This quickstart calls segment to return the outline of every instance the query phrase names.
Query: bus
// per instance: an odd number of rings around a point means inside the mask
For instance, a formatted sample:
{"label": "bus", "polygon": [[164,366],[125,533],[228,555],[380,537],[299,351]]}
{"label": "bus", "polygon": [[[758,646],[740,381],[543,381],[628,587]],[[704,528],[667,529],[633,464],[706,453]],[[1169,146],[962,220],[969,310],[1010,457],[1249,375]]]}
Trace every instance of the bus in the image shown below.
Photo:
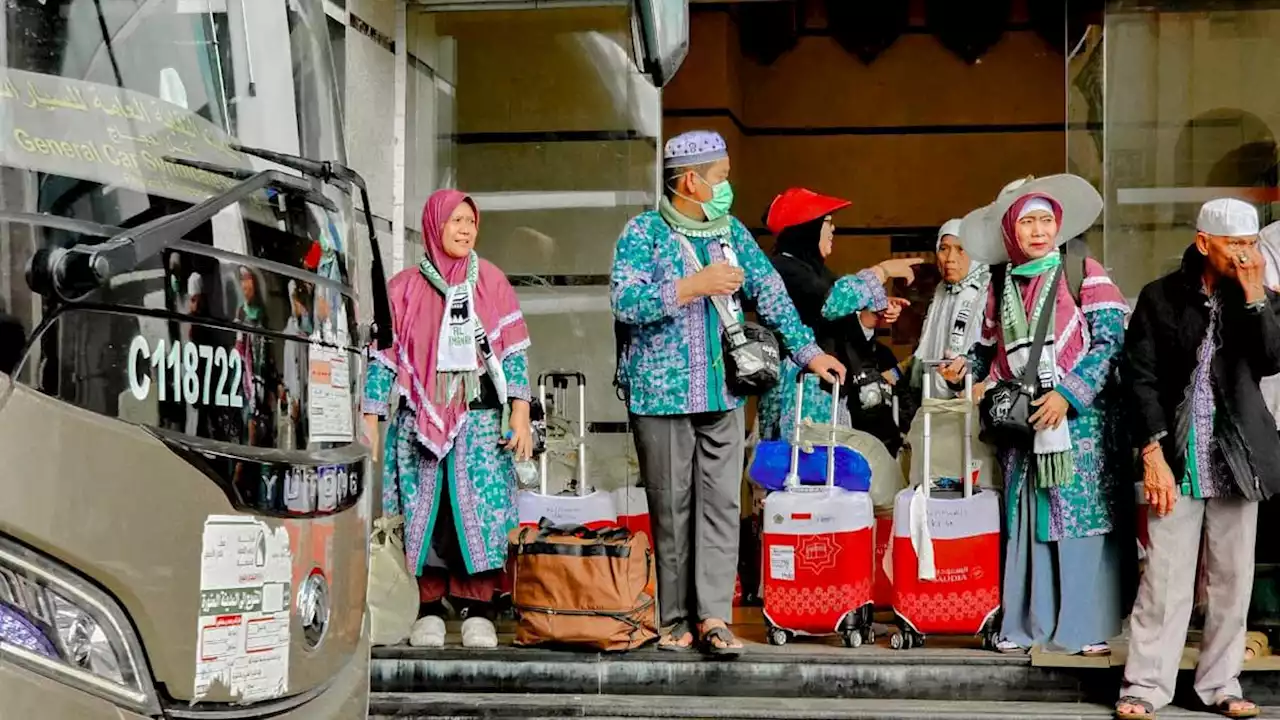
{"label": "bus", "polygon": [[368,701],[367,557],[371,507],[366,447],[356,431],[363,347],[386,342],[390,327],[383,272],[361,178],[345,166],[343,128],[322,0],[25,0],[0,7],[0,322],[0,507],[0,716],[88,720],[100,718],[364,718]]}

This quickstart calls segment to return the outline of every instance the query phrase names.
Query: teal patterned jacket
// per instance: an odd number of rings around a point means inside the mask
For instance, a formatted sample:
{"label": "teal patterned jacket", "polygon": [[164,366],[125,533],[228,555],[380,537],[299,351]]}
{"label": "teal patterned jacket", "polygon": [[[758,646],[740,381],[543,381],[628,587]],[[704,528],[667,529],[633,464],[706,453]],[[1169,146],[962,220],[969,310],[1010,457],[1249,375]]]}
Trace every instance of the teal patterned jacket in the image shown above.
{"label": "teal patterned jacket", "polygon": [[[680,307],[676,300],[675,281],[693,274],[693,268],[677,234],[655,210],[642,213],[627,224],[616,245],[611,277],[611,301],[614,317],[629,328],[630,341],[619,362],[619,378],[629,395],[629,409],[634,415],[665,416],[734,410],[743,402],[729,392],[725,382],[719,314],[705,297]],[[777,272],[745,226],[735,218],[730,218],[729,242],[745,275],[742,294],[754,303],[762,321],[781,335],[783,345],[796,365],[805,366],[821,353],[809,328],[803,325]],[[701,264],[725,260],[719,239],[688,236]]]}

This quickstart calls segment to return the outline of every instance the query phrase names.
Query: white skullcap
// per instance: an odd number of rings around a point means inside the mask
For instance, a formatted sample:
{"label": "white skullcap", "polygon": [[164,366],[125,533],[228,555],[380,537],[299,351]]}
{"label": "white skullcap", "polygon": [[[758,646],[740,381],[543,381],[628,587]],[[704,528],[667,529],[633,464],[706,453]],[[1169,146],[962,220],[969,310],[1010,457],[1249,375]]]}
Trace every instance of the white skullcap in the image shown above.
{"label": "white skullcap", "polygon": [[187,284],[187,293],[189,296],[194,295],[202,295],[204,291],[204,285],[202,277],[197,273],[193,273],[188,277]]}
{"label": "white skullcap", "polygon": [[1034,212],[1039,211],[1047,212],[1048,214],[1054,215],[1053,205],[1047,199],[1039,197],[1035,197],[1025,203],[1019,212],[1017,219],[1020,219]]}
{"label": "white skullcap", "polygon": [[1246,202],[1232,198],[1220,198],[1206,202],[1199,211],[1196,226],[1197,230],[1211,236],[1224,237],[1245,237],[1257,235],[1259,231],[1259,221],[1258,214],[1254,206]]}

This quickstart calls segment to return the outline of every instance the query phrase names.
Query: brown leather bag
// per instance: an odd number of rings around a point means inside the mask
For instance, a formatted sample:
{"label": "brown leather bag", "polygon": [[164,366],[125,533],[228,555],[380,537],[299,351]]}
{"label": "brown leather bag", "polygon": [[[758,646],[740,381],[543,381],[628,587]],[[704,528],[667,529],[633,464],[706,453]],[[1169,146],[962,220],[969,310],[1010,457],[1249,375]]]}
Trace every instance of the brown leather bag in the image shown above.
{"label": "brown leather bag", "polygon": [[610,651],[623,651],[639,647],[657,638],[655,562],[648,535],[614,527],[594,532],[584,527],[556,527],[545,518],[537,528],[515,528],[510,535],[510,563],[513,586],[512,601],[517,617],[516,646],[551,644]]}

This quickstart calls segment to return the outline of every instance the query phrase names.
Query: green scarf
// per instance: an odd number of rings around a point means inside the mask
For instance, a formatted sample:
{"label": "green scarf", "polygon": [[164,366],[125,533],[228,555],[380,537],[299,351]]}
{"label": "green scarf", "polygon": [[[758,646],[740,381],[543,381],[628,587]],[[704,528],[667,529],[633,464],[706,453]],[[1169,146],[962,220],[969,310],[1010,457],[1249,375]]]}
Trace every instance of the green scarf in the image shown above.
{"label": "green scarf", "polygon": [[252,305],[247,303],[242,305],[242,311],[247,321],[257,324],[261,324],[262,308],[260,305]]}
{"label": "green scarf", "polygon": [[710,221],[699,221],[688,217],[678,211],[666,196],[660,199],[658,209],[664,220],[672,227],[688,237],[722,237],[731,233],[730,216],[726,216]]}
{"label": "green scarf", "polygon": [[[1005,282],[1000,310],[1003,339],[1006,347],[1029,342],[1034,338],[1034,327],[1038,324],[1042,312],[1056,313],[1056,283],[1044,282],[1036,298],[1031,319],[1027,318],[1020,293],[1013,282]],[[1074,477],[1075,471],[1072,451],[1036,454],[1036,486],[1040,488],[1051,488],[1069,484]],[[1052,362],[1051,354],[1042,352],[1041,363]],[[1013,269],[1009,271],[1016,275],[1019,269],[1040,261],[1034,261]],[[1051,257],[1059,259],[1059,253],[1055,252],[1039,260]],[[1054,328],[1055,318],[1051,315],[1049,319],[1050,326]]]}
{"label": "green scarf", "polygon": [[1033,277],[1038,276],[1048,271],[1056,269],[1061,263],[1061,253],[1055,250],[1037,259],[1029,261],[1014,267],[1010,270],[1010,274],[1021,277]]}

